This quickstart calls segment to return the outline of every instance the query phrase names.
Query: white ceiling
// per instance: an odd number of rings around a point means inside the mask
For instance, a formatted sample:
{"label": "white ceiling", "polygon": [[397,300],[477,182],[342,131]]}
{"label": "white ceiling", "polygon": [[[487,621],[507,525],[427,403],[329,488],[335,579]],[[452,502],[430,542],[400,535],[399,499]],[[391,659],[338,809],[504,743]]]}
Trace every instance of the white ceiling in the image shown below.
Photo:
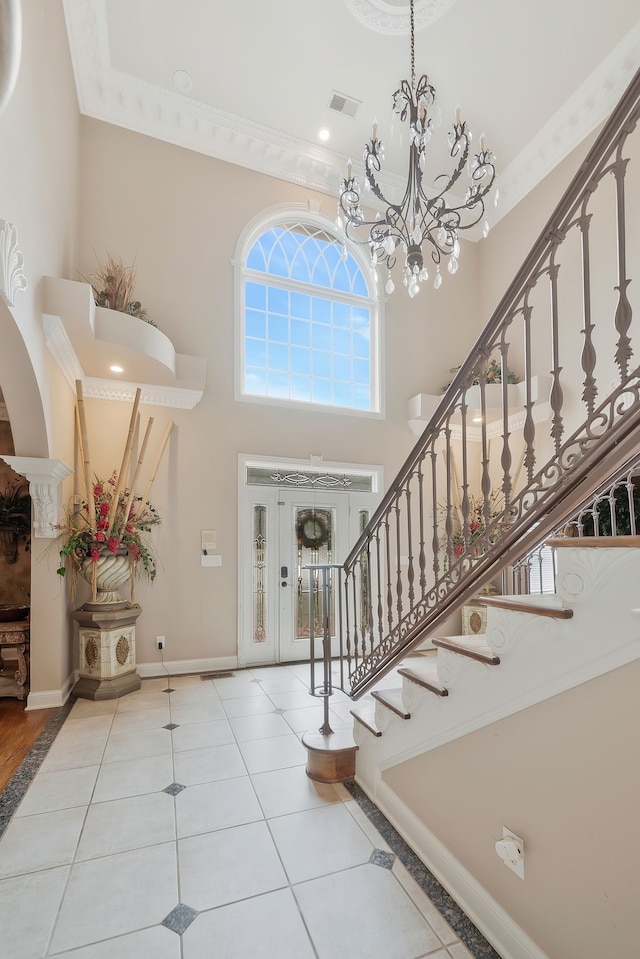
{"label": "white ceiling", "polygon": [[[398,120],[391,126],[391,96],[401,80],[411,76],[407,0],[113,0],[63,0],[80,109],[84,114],[335,196],[349,156],[353,156],[355,173],[374,118],[386,147],[385,186],[390,191],[401,186],[405,176],[407,139]],[[497,158],[501,200],[495,219],[509,210],[608,115],[640,65],[640,25],[637,0],[535,0],[416,0],[416,74],[426,72],[436,88],[444,122],[431,151],[433,175],[448,170],[445,135],[458,103],[476,138],[483,131]],[[328,109],[333,90],[362,101],[355,119]],[[320,126],[330,128],[331,138],[325,146],[316,137]],[[183,73],[191,80],[192,88],[182,93]]]}

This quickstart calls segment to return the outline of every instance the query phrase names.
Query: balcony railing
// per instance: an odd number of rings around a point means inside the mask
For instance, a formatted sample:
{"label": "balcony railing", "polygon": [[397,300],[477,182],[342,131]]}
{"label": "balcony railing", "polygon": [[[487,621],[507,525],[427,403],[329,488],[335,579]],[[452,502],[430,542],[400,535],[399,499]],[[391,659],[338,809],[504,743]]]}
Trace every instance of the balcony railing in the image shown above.
{"label": "balcony railing", "polygon": [[[630,264],[639,261],[640,243],[640,199],[640,151],[632,149],[640,107],[640,72],[612,115],[486,327],[453,380],[423,434],[345,562],[339,589],[343,590],[342,652],[346,690],[356,699],[404,655],[440,627],[468,598],[512,567],[579,509],[596,489],[637,458],[640,420],[640,368],[637,363]],[[517,391],[508,382],[510,369],[521,373]],[[498,384],[486,380],[495,363],[499,367]]]}

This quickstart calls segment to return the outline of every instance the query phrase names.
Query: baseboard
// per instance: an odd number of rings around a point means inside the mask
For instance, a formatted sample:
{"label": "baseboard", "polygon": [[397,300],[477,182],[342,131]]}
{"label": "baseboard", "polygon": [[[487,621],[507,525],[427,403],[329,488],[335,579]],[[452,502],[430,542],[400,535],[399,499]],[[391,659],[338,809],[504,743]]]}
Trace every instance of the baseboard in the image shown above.
{"label": "baseboard", "polygon": [[26,711],[50,708],[57,708],[65,704],[69,697],[76,681],[76,675],[74,671],[73,673],[69,675],[61,688],[41,691],[31,691],[28,693]]}
{"label": "baseboard", "polygon": [[174,675],[216,672],[238,669],[237,656],[218,657],[188,660],[167,660],[150,663],[137,663],[137,671],[141,678],[150,678],[163,676],[168,673]]}
{"label": "baseboard", "polygon": [[488,940],[503,959],[549,959],[545,954],[435,836],[383,781],[379,779],[375,793],[371,798],[390,822]]}

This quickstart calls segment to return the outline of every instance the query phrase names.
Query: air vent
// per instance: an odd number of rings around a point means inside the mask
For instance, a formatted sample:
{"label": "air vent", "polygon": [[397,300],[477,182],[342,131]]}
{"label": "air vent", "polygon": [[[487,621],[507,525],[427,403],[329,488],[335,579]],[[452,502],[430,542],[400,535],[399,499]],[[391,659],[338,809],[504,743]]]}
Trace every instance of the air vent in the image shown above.
{"label": "air vent", "polygon": [[329,104],[329,108],[337,112],[351,117],[355,116],[362,102],[346,95],[333,91]]}

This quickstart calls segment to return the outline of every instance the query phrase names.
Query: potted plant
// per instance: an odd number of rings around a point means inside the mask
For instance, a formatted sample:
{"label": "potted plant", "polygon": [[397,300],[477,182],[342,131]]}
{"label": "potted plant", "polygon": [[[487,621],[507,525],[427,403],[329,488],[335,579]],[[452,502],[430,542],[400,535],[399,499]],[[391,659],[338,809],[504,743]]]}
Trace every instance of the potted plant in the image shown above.
{"label": "potted plant", "polygon": [[142,306],[139,300],[134,299],[133,293],[136,279],[136,265],[125,266],[122,259],[117,259],[108,254],[104,264],[98,259],[98,267],[88,279],[91,284],[96,305],[118,311],[141,319],[153,326],[157,326],[149,317],[147,311]]}
{"label": "potted plant", "polygon": [[5,561],[9,563],[15,563],[17,559],[17,546],[20,538],[25,542],[25,550],[29,550],[31,527],[31,500],[28,490],[28,485],[18,478],[6,484],[4,493],[0,493],[0,541],[3,545]]}
{"label": "potted plant", "polygon": [[132,583],[135,575],[145,575],[151,582],[156,578],[157,564],[146,535],[162,521],[153,504],[119,483],[118,471],[114,470],[107,481],[96,477],[92,487],[93,505],[82,499],[68,511],[66,521],[56,527],[61,532],[57,540],[61,562],[57,571],[62,577],[68,573],[74,596],[78,574],[92,585],[92,602],[99,601],[102,605],[125,604],[117,589],[131,576]]}

